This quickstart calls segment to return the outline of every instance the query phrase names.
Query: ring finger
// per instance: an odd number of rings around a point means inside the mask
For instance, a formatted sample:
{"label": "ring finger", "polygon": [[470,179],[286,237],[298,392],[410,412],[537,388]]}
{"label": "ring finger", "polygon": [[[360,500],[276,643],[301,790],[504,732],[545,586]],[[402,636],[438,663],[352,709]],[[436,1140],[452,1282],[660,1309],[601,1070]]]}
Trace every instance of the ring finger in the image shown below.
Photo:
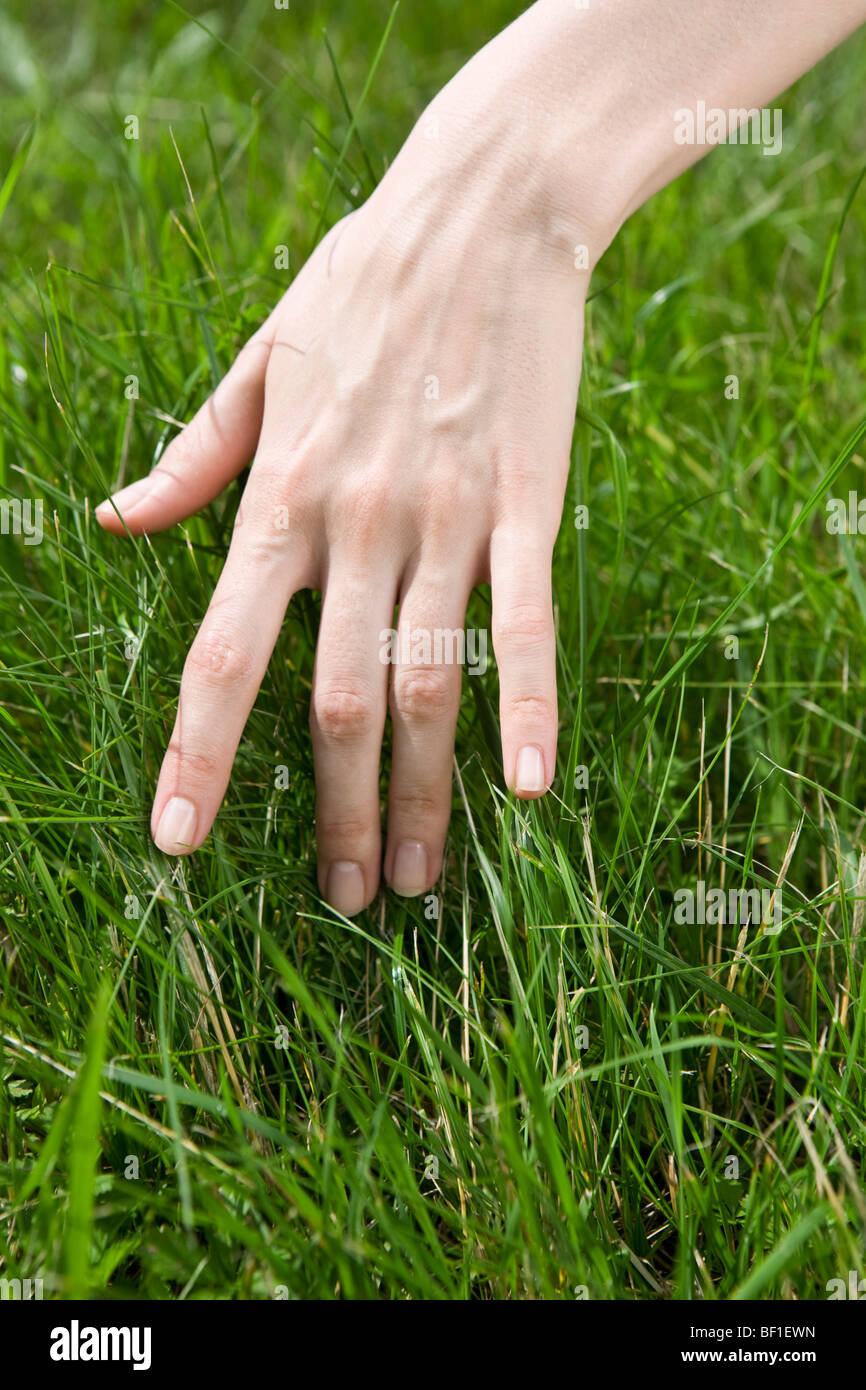
{"label": "ring finger", "polygon": [[400,605],[390,696],[393,748],[385,877],[395,892],[412,897],[429,889],[439,876],[451,808],[452,760],[464,661],[474,664],[479,654],[474,647],[467,652],[467,634],[464,628],[466,607],[474,576],[466,569],[455,569],[445,575],[424,568],[423,560]]}

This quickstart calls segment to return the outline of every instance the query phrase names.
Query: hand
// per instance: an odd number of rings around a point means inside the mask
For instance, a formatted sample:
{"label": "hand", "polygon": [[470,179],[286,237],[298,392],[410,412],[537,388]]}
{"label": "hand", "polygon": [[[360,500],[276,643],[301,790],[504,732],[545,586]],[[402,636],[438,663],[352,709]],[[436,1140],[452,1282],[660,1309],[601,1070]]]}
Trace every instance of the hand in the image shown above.
{"label": "hand", "polygon": [[[368,203],[333,228],[208,402],[168,448],[151,474],[96,510],[106,530],[141,534],[171,526],[214,498],[255,454],[226,565],[185,665],[176,722],[158,782],[152,817],[153,838],[166,853],[185,854],[203,843],[223,798],[236,749],[293,592],[304,586],[323,590],[323,605],[310,711],[317,775],[318,886],[335,908],[349,916],[372,901],[380,874],[378,763],[389,685],[394,744],[384,877],[407,896],[428,890],[440,871],[450,803],[450,767],[460,690],[460,666],[438,663],[403,634],[424,633],[435,656],[435,634],[460,629],[472,585],[491,583],[505,777],[518,796],[538,797],[553,779],[557,721],[550,565],[566,484],[581,357],[583,308],[589,272],[625,217],[702,153],[673,139],[673,113],[710,93],[725,108],[747,107],[778,91],[866,17],[866,0],[840,0],[816,18],[811,0],[736,0],[721,44],[716,0],[683,0],[650,17],[642,0],[619,0],[578,10],[569,0],[539,0],[465,66],[434,101]],[[399,603],[398,663],[390,673],[380,655]]]}
{"label": "hand", "polygon": [[[379,759],[387,704],[394,739],[384,876],[398,894],[429,891],[440,873],[451,800],[451,765],[461,683],[460,665],[435,663],[417,639],[403,652],[404,634],[434,634],[462,628],[469,591],[481,581],[492,586],[492,638],[500,676],[503,761],[507,784],[522,798],[541,796],[554,777],[557,708],[550,563],[566,487],[580,366],[586,269],[575,269],[571,234],[558,239],[527,182],[525,196],[495,160],[481,158],[465,125],[459,142],[418,129],[370,201],[333,228],[210,398],[166,450],[148,478],[130,485],[96,511],[101,524],[116,535],[137,534],[168,528],[208,503],[254,458],[224,569],[184,667],[176,721],[159,777],[151,821],[154,840],[167,854],[185,854],[202,844],[222,802],[238,744],[294,591],[308,586],[324,593],[310,711],[316,771],[319,888],[333,907],[350,916],[372,901],[380,876]],[[396,665],[383,664],[383,632],[397,625]]]}

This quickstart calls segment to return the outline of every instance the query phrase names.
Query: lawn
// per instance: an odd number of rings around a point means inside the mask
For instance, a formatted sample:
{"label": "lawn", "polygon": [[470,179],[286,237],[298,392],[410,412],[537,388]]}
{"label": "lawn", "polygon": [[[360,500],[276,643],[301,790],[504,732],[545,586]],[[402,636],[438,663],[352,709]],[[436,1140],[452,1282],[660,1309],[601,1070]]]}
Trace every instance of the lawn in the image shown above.
{"label": "lawn", "polygon": [[[552,795],[531,805],[505,791],[498,739],[496,669],[464,678],[447,857],[435,895],[408,901],[384,891],[366,914],[346,921],[321,902],[316,889],[309,700],[319,595],[296,597],[240,748],[233,780],[210,841],[189,860],[168,860],[149,839],[150,800],[175,709],[182,663],[220,571],[244,479],[191,521],[148,540],[112,541],[92,512],[114,486],[141,476],[213,387],[330,225],[369,193],[437,88],[517,10],[499,0],[414,6],[220,4],[191,13],[171,0],[87,0],[45,11],[14,0],[0,18],[0,497],[3,509],[0,654],[0,1275],[43,1280],[46,1299],[826,1299],[830,1280],[864,1274],[866,1127],[864,656],[864,415],[866,193],[862,91],[866,38],[859,34],[785,95],[782,153],[722,147],[630,219],[593,276],[570,488],[554,564],[560,681],[559,765]],[[764,893],[762,909],[719,922],[711,894]],[[474,594],[467,625],[490,628],[489,591]]]}

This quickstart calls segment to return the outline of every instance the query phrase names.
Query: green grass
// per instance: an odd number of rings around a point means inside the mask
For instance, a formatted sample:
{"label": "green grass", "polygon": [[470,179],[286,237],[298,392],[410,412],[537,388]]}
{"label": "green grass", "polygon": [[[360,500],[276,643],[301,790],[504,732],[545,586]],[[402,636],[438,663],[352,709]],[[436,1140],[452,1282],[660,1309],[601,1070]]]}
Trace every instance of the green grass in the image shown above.
{"label": "green grass", "polygon": [[[149,841],[149,810],[186,652],[218,576],[243,480],[192,521],[150,541],[114,542],[93,523],[92,508],[115,484],[144,474],[173,430],[204,398],[329,224],[370,191],[433,91],[514,12],[503,3],[401,8],[356,118],[388,16],[341,4],[279,12],[251,3],[201,12],[210,35],[171,4],[113,4],[110,25],[93,0],[38,19],[18,0],[0,21],[2,312],[0,335],[1,496],[45,499],[43,543],[0,537],[2,568],[0,1274],[44,1279],[46,1297],[401,1298],[825,1298],[827,1281],[864,1267],[865,1202],[864,775],[862,540],[826,531],[826,498],[863,489],[866,184],[861,186],[863,37],[857,36],[784,99],[784,153],[722,148],[642,210],[621,233],[594,277],[570,492],[555,561],[561,712],[558,782],[542,805],[518,805],[504,792],[497,737],[496,671],[464,681],[449,849],[436,904],[382,895],[362,919],[344,922],[318,900],[314,870],[313,775],[307,715],[318,596],[297,597],[251,719],[212,839],[190,861],[170,862]],[[782,932],[678,924],[673,894],[699,880],[722,887],[784,887]],[[475,595],[469,624],[489,627],[489,594]],[[290,247],[290,272],[273,268],[276,245]],[[571,525],[577,502],[590,507],[588,530]],[[127,115],[138,115],[140,139],[123,138]]]}

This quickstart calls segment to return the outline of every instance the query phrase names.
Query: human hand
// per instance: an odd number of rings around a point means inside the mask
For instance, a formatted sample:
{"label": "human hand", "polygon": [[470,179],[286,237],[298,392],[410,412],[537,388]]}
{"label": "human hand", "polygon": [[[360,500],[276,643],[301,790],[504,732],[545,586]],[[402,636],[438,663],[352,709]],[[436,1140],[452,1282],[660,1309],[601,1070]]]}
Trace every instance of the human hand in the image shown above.
{"label": "human hand", "polygon": [[[563,0],[540,0],[472,60],[434,101],[370,200],[331,231],[212,396],[168,447],[151,474],[96,510],[107,531],[139,534],[169,527],[216,497],[255,455],[227,561],[184,668],[177,717],[154,797],[152,833],[166,853],[187,853],[203,843],[224,795],[236,750],[292,594],[302,586],[323,590],[323,605],[311,700],[320,891],[348,916],[372,901],[380,875],[378,768],[389,683],[380,640],[399,604],[398,657],[406,634],[460,629],[472,585],[491,583],[505,777],[518,796],[538,797],[553,779],[557,723],[550,561],[566,484],[581,357],[584,300],[590,270],[626,215],[701,153],[673,140],[672,111],[710,88],[731,105],[777,90],[853,27],[866,10],[866,0],[840,0],[839,14],[800,32],[782,0],[752,10],[741,0],[729,41],[743,60],[735,76],[720,52],[713,0],[676,7],[658,24],[638,0],[596,6],[582,15]],[[459,666],[414,659],[410,644],[389,682],[394,746],[384,875],[396,892],[413,895],[430,888],[439,875],[450,806],[450,768],[461,681]]]}
{"label": "human hand", "polygon": [[[177,715],[153,803],[153,838],[168,854],[188,853],[204,841],[224,796],[235,753],[293,593],[304,586],[323,590],[311,709],[317,788],[317,832],[320,890],[338,910],[354,914],[373,899],[380,874],[379,759],[389,681],[379,634],[392,627],[399,602],[397,655],[405,633],[461,629],[471,587],[492,583],[493,642],[500,673],[503,758],[507,783],[522,797],[540,796],[553,779],[557,717],[550,565],[566,484],[580,360],[584,275],[560,264],[527,223],[509,227],[493,188],[467,201],[461,171],[416,206],[418,180],[395,167],[372,199],[331,231],[193,421],[170,443],[151,474],[97,509],[101,525],[118,535],[150,532],[170,527],[208,503],[254,458],[225,566],[184,668]],[[414,659],[394,665],[389,685],[393,744],[385,876],[395,890],[410,895],[430,889],[440,871],[451,800],[451,762],[461,683],[460,666]]]}

